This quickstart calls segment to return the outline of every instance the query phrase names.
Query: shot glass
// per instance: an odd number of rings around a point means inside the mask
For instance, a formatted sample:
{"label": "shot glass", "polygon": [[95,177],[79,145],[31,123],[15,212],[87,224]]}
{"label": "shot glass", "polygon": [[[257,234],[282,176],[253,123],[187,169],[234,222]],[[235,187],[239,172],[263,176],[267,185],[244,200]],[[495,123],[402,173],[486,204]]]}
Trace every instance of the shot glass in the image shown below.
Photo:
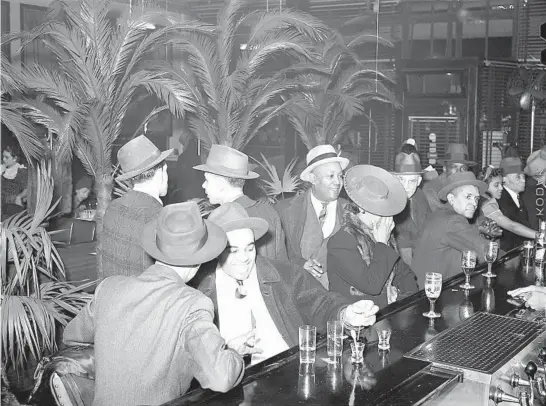
{"label": "shot glass", "polygon": [[351,362],[354,363],[359,364],[364,362],[363,351],[364,353],[365,343],[363,342],[358,341],[354,341],[352,342],[351,343]]}
{"label": "shot glass", "polygon": [[390,343],[391,331],[387,329],[383,329],[385,330],[380,330],[377,332],[378,336],[378,349],[381,350],[389,350],[390,348]]}
{"label": "shot glass", "polygon": [[327,321],[327,352],[329,357],[341,357],[343,349],[343,325],[341,321]]}
{"label": "shot glass", "polygon": [[300,359],[300,363],[315,363],[316,353],[316,326],[305,325],[299,327],[299,339]]}

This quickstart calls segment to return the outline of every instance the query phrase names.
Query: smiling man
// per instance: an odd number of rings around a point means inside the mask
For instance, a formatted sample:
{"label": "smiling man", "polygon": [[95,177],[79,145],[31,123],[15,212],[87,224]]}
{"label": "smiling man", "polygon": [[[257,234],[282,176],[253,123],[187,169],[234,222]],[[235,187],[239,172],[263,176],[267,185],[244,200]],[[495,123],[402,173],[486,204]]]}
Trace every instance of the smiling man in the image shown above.
{"label": "smiling man", "polygon": [[332,145],[320,145],[307,152],[307,166],[300,175],[301,180],[311,183],[311,188],[304,193],[290,199],[280,201],[276,206],[280,215],[286,238],[288,257],[291,262],[302,267],[309,272],[327,289],[329,287],[326,270],[327,244],[329,237],[335,234],[341,227],[344,204],[349,203],[344,199],[340,199],[339,195],[343,184],[343,170],[349,165],[349,160],[339,156]]}
{"label": "smiling man", "polygon": [[477,227],[469,223],[478,207],[480,197],[487,189],[487,184],[478,180],[472,172],[462,172],[453,174],[447,178],[445,186],[438,193],[438,198],[448,203],[428,216],[421,236],[417,242],[413,258],[412,269],[417,276],[420,289],[424,288],[424,281],[426,272],[439,272],[446,279],[461,272],[461,252],[467,250],[476,251],[478,260],[483,262],[483,246],[486,240],[481,237]]}
{"label": "smiling man", "polygon": [[241,205],[235,202],[224,204],[210,214],[209,219],[225,231],[228,239],[228,246],[217,260],[206,265],[205,277],[196,284],[199,290],[211,299],[215,304],[217,316],[215,320],[222,336],[226,340],[243,355],[250,354],[252,364],[269,358],[298,344],[298,327],[307,324],[317,326],[318,332],[325,332],[327,321],[341,319],[355,326],[368,326],[373,324],[378,307],[370,300],[361,300],[353,304],[338,293],[325,291],[322,287],[309,273],[294,265],[286,262],[270,260],[257,255],[255,244],[268,230],[268,223],[260,218],[250,217]]}

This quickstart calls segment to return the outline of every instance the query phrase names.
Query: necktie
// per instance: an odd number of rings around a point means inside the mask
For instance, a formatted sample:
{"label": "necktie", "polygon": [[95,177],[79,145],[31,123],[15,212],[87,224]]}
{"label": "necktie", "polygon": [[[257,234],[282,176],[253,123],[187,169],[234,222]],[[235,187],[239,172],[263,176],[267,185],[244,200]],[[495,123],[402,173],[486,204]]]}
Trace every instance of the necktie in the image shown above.
{"label": "necktie", "polygon": [[244,285],[242,280],[237,280],[237,283],[238,285],[235,292],[235,297],[240,299],[246,297],[247,295],[247,291]]}
{"label": "necktie", "polygon": [[320,226],[322,228],[326,219],[328,203],[324,203],[323,201],[322,205],[322,209],[320,213],[318,218]]}

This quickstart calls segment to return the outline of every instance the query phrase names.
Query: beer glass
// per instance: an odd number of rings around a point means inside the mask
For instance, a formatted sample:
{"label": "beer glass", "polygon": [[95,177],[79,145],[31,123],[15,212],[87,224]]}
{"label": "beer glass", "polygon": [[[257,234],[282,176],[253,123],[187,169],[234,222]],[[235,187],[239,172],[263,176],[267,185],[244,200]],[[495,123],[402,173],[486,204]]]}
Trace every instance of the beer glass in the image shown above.
{"label": "beer glass", "polygon": [[484,247],[484,257],[487,262],[488,266],[488,271],[482,276],[490,278],[498,276],[492,272],[492,264],[497,258],[499,247],[498,243],[494,241],[488,241]]}
{"label": "beer glass", "polygon": [[474,286],[470,284],[470,278],[471,274],[474,270],[476,265],[476,260],[477,254],[473,251],[463,251],[461,258],[461,264],[463,271],[465,275],[465,283],[459,287],[466,290],[474,289]]}
{"label": "beer glass", "polygon": [[423,313],[423,316],[432,319],[441,317],[441,314],[435,312],[435,302],[439,297],[441,292],[442,286],[442,275],[438,273],[428,272],[425,276],[425,291],[426,295],[429,300],[430,304],[430,308],[429,312]]}

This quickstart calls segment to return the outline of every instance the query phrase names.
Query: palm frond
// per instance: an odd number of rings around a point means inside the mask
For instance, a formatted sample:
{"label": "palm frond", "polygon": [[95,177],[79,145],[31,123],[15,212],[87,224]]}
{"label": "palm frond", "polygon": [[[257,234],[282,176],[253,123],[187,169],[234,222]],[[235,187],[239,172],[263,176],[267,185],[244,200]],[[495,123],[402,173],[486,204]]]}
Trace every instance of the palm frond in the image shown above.
{"label": "palm frond", "polygon": [[297,158],[292,159],[286,167],[284,171],[282,181],[279,176],[276,167],[269,162],[263,154],[261,153],[262,161],[256,160],[255,158],[251,158],[261,166],[265,171],[269,178],[270,179],[261,179],[261,186],[269,200],[273,202],[277,200],[278,196],[284,193],[296,193],[301,188],[302,183],[298,176],[293,174],[294,169],[297,162]]}

